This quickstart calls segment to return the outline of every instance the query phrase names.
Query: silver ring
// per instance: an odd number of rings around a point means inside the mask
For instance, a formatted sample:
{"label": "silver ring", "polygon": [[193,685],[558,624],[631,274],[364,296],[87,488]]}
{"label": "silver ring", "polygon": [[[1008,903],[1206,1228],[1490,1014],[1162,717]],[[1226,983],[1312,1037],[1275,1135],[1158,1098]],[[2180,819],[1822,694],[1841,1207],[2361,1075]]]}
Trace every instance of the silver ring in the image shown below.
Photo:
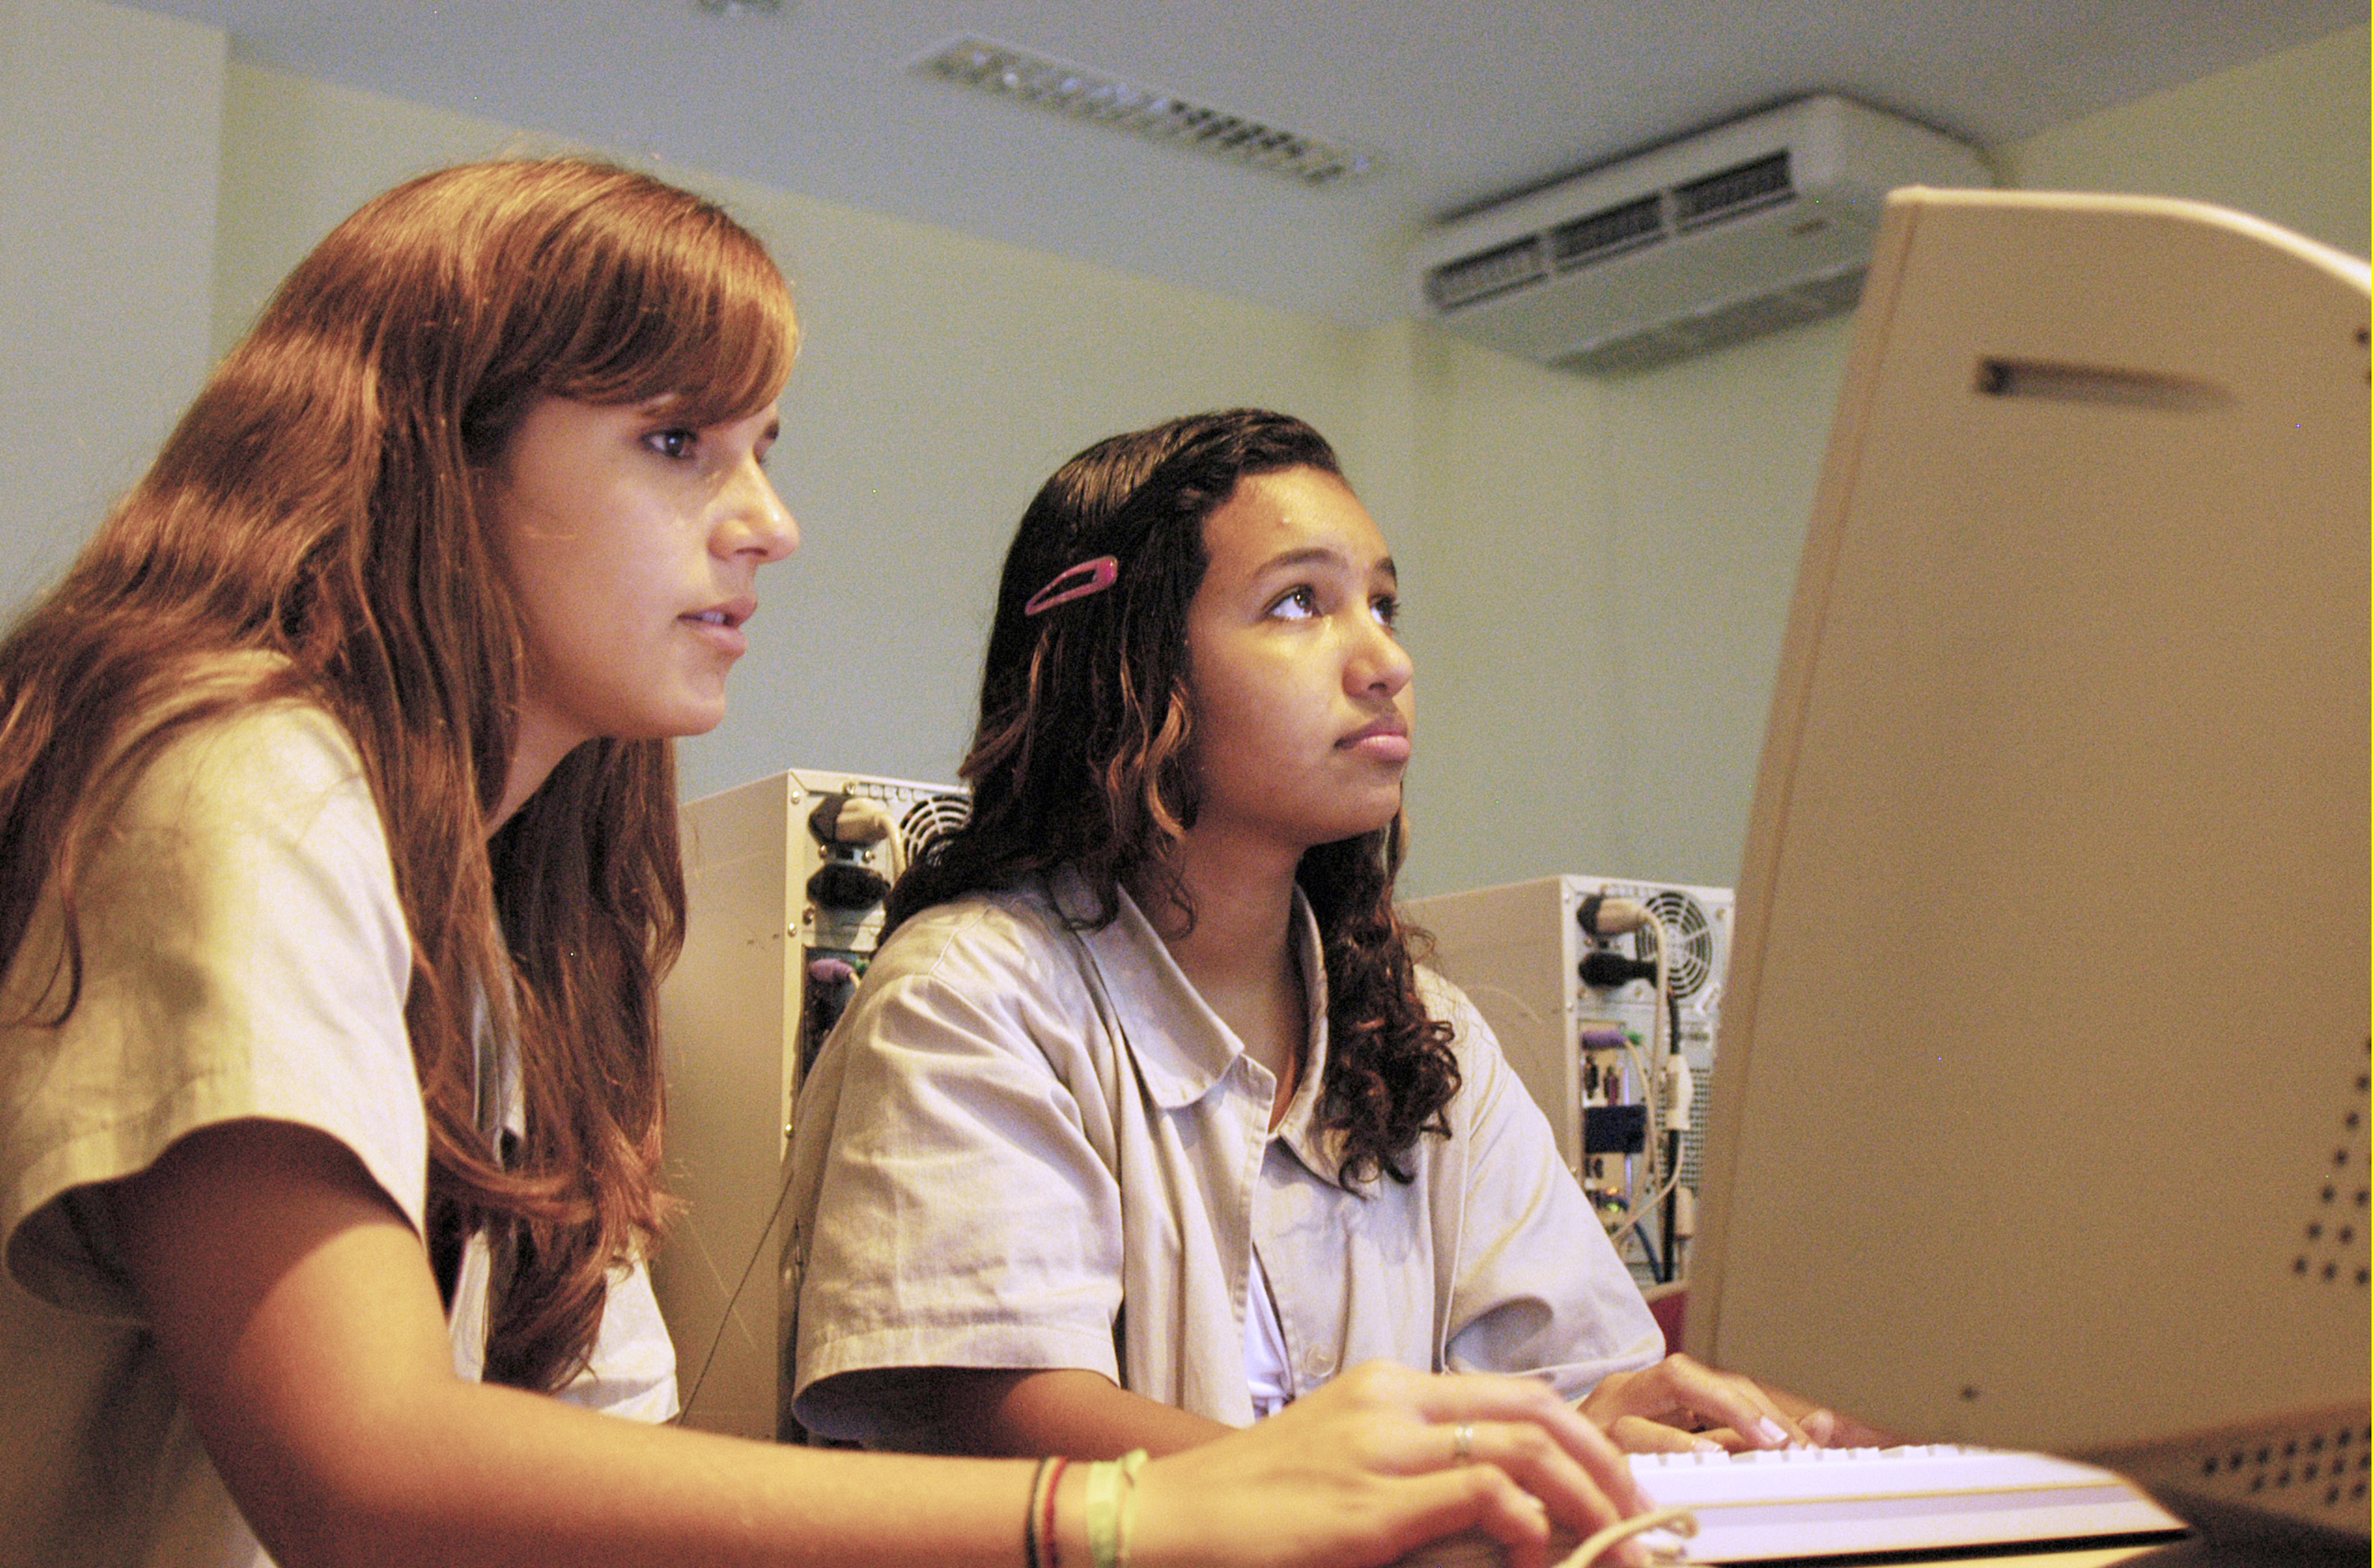
{"label": "silver ring", "polygon": [[1472,1423],[1462,1423],[1454,1427],[1452,1436],[1454,1461],[1463,1465],[1470,1463],[1474,1460],[1475,1429]]}

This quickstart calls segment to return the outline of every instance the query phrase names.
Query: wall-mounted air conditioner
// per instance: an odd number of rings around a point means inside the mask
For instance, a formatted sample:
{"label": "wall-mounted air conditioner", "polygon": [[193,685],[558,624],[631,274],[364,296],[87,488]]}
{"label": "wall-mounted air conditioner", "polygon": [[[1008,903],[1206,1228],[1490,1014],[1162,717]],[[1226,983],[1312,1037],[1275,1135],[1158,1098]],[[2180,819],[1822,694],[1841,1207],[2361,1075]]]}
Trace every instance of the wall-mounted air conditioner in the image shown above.
{"label": "wall-mounted air conditioner", "polygon": [[1886,193],[1901,185],[1984,186],[1993,181],[1975,149],[1922,126],[1832,95],[1804,98],[1569,179],[1440,226],[1413,249],[1412,270],[1420,314],[1458,333],[1518,357],[1568,369],[1602,373],[1644,369],[1849,309],[1857,301]]}

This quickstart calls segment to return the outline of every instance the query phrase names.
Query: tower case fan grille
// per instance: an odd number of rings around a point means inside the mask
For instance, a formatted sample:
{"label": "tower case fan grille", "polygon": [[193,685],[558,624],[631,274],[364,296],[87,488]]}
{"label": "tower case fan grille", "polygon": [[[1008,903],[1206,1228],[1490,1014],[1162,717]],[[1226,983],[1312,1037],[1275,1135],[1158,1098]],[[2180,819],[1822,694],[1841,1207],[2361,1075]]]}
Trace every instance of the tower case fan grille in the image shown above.
{"label": "tower case fan grille", "polygon": [[[1716,933],[1706,906],[1697,897],[1676,889],[1665,888],[1651,893],[1642,902],[1663,922],[1673,949],[1669,961],[1670,980],[1676,999],[1686,1001],[1700,995],[1716,977],[1717,946]],[[1654,937],[1646,930],[1629,936],[1634,957],[1654,958]]]}
{"label": "tower case fan grille", "polygon": [[962,826],[969,820],[970,806],[969,795],[954,790],[929,794],[911,804],[898,823],[902,852],[901,867],[914,863],[932,843]]}
{"label": "tower case fan grille", "polygon": [[1583,1036],[1614,1024],[1646,1047],[1657,1031],[1653,987],[1643,981],[1599,989],[1581,983],[1581,960],[1596,947],[1641,960],[1654,956],[1654,936],[1647,931],[1594,939],[1580,926],[1581,905],[1592,894],[1647,905],[1663,923],[1674,947],[1668,970],[1675,988],[1678,1046],[1686,1062],[1693,1094],[1680,1150],[1680,1181],[1695,1192],[1708,1121],[1718,1019],[1729,955],[1733,899],[1730,889],[1568,874],[1412,900],[1406,913],[1435,938],[1432,966],[1463,989],[1489,1024],[1510,1063],[1551,1123],[1562,1159],[1588,1187],[1606,1175],[1587,1163],[1581,1130],[1586,1112],[1604,1092],[1585,1083]]}

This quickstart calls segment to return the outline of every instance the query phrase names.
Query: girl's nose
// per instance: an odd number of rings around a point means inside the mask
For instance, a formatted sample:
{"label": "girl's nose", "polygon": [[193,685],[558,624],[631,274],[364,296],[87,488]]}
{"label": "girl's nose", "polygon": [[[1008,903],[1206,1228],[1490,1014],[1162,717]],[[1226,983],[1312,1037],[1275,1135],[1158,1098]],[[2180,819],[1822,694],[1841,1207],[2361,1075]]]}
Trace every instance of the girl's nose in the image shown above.
{"label": "girl's nose", "polygon": [[1346,684],[1356,692],[1380,691],[1389,696],[1397,695],[1411,683],[1415,667],[1405,647],[1389,628],[1373,620],[1368,620],[1360,646],[1354,652],[1346,666]]}
{"label": "girl's nose", "polygon": [[762,564],[782,559],[796,551],[800,539],[797,523],[782,502],[762,467],[753,459],[746,461],[735,482],[733,500],[720,524],[712,547],[720,555],[755,554]]}

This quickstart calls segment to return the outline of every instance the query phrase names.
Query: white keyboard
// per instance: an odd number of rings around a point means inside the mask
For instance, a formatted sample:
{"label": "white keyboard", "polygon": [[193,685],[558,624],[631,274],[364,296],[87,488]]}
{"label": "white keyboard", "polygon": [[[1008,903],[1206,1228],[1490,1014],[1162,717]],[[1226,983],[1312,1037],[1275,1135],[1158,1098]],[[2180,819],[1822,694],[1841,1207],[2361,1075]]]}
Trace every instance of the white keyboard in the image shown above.
{"label": "white keyboard", "polygon": [[2175,1535],[2186,1527],[2131,1483],[2105,1469],[2040,1454],[1947,1445],[1873,1449],[1780,1449],[1738,1454],[1675,1454],[1632,1457],[1633,1477],[1659,1506],[1686,1506],[1698,1517],[1698,1532],[1680,1544],[1689,1563],[1733,1563],[1800,1557],[1846,1556],[2019,1543]]}
{"label": "white keyboard", "polygon": [[[1698,1519],[1698,1532],[1686,1539],[1655,1531],[1642,1540],[1677,1550],[1687,1563],[1739,1563],[1804,1558],[1835,1559],[2030,1543],[2145,1539],[2182,1534],[2187,1527],[2121,1477],[2088,1465],[2033,1453],[1939,1445],[1871,1449],[1786,1449],[1742,1453],[1636,1455],[1629,1458],[1634,1478],[1658,1506],[1686,1506]],[[1397,1568],[1498,1568],[1503,1559],[1495,1544],[1470,1531],[1402,1558]]]}

